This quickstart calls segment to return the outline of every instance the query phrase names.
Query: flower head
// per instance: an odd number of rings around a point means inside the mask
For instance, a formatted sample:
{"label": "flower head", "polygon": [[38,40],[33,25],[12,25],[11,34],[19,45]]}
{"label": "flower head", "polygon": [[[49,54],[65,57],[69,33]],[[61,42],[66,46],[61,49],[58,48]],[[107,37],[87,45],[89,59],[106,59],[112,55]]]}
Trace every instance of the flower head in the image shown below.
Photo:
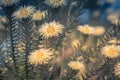
{"label": "flower head", "polygon": [[102,27],[92,27],[88,25],[83,25],[85,26],[78,26],[78,29],[77,30],[84,34],[91,35],[98,36],[102,35],[105,31],[106,30]]}
{"label": "flower head", "polygon": [[102,48],[102,54],[109,58],[114,58],[119,56],[120,52],[120,46],[112,45],[108,45]]}
{"label": "flower head", "polygon": [[47,64],[49,61],[50,60],[51,60],[53,55],[52,51],[51,51],[48,49],[40,49],[38,50],[37,50],[33,52],[29,55],[29,60],[30,64],[35,64],[36,65],[41,64],[39,65],[43,64]]}
{"label": "flower head", "polygon": [[96,36],[98,36],[102,35],[105,31],[106,30],[102,27],[95,27],[93,33],[92,34]]}
{"label": "flower head", "polygon": [[120,79],[120,63],[117,63],[114,67],[114,71],[115,75],[119,77]]}
{"label": "flower head", "polygon": [[72,41],[71,44],[71,45],[74,50],[79,48],[79,47],[81,44],[79,40],[77,39],[76,39]]}
{"label": "flower head", "polygon": [[31,16],[31,13],[32,15],[35,10],[33,6],[28,6],[26,7],[21,7],[16,11],[14,12],[13,16],[16,18],[21,19],[26,18],[30,16]]}
{"label": "flower head", "polygon": [[53,7],[57,7],[66,5],[66,0],[45,0],[45,3],[50,6]]}
{"label": "flower head", "polygon": [[44,12],[38,11],[36,11],[33,15],[32,19],[35,20],[40,20],[45,17],[45,10]]}
{"label": "flower head", "polygon": [[84,34],[91,35],[94,30],[94,28],[89,26],[90,25],[86,25],[82,26],[78,26],[78,29],[77,30]]}
{"label": "flower head", "polygon": [[62,34],[63,27],[64,29],[63,25],[55,21],[52,22],[43,24],[39,29],[39,31],[38,31],[40,34],[41,35],[45,38],[47,39],[53,37],[57,37],[61,32]]}
{"label": "flower head", "polygon": [[107,18],[110,22],[114,24],[118,24],[119,20],[119,13],[113,13],[109,14]]}
{"label": "flower head", "polygon": [[80,71],[84,70],[85,72],[85,64],[84,66],[83,62],[75,61],[70,61],[68,64],[69,67],[74,70],[80,70]]}
{"label": "flower head", "polygon": [[0,0],[0,5],[2,5],[6,6],[15,4],[19,2],[19,0]]}
{"label": "flower head", "polygon": [[110,40],[107,42],[110,44],[120,44],[120,41],[115,38]]}
{"label": "flower head", "polygon": [[76,76],[77,77],[81,79],[79,80],[83,80],[83,77],[85,77],[86,69],[86,68],[83,62],[75,61],[71,61],[71,63],[70,61],[68,65],[71,69],[76,70],[78,70],[79,71]]}

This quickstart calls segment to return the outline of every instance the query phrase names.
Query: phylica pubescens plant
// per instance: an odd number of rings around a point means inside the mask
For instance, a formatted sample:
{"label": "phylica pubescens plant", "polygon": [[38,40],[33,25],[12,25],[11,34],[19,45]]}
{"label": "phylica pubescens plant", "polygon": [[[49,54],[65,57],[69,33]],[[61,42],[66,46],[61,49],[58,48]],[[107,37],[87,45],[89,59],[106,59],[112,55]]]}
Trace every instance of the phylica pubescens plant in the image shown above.
{"label": "phylica pubescens plant", "polygon": [[[0,14],[0,62],[0,79],[5,80],[62,80],[120,80],[120,74],[119,70],[120,64],[119,65],[120,57],[120,44],[119,37],[120,33],[119,18],[119,12],[115,13],[112,13],[108,15],[106,20],[109,22],[109,26],[87,24],[83,24],[79,22],[79,18],[80,14],[79,13],[89,4],[89,0],[39,0],[34,1],[30,0],[31,1],[23,0],[0,0],[1,12],[4,14]],[[93,24],[97,24],[94,21]]]}

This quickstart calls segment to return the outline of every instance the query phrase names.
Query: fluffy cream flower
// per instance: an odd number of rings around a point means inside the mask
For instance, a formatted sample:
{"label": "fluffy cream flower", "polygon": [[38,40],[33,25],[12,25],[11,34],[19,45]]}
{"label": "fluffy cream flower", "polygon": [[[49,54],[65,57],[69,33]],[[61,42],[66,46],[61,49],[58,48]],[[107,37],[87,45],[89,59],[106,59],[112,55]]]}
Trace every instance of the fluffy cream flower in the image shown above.
{"label": "fluffy cream flower", "polygon": [[35,20],[40,20],[44,18],[45,18],[46,11],[40,12],[42,11],[36,11],[33,15],[32,19]]}
{"label": "fluffy cream flower", "polygon": [[72,45],[73,50],[78,49],[81,44],[79,40],[77,39],[73,40],[71,43],[71,47]]}
{"label": "fluffy cream flower", "polygon": [[41,64],[39,65],[43,64],[47,64],[49,61],[50,60],[51,60],[53,56],[53,52],[48,49],[40,49],[38,50],[37,50],[31,53],[28,58],[29,58],[30,65],[31,64],[35,64],[36,65]]}
{"label": "fluffy cream flower", "polygon": [[53,37],[57,37],[61,32],[62,34],[62,31],[64,27],[63,25],[58,22],[54,21],[52,22],[43,24],[39,29],[39,31],[38,31],[40,34],[41,35],[45,38],[47,39]]}
{"label": "fluffy cream flower", "polygon": [[45,3],[50,6],[53,7],[57,7],[66,5],[66,1],[68,0],[45,0]]}
{"label": "fluffy cream flower", "polygon": [[119,20],[119,16],[120,14],[118,13],[113,13],[109,14],[107,18],[110,22],[114,24],[118,24]]}
{"label": "fluffy cream flower", "polygon": [[100,36],[100,35],[104,34],[105,30],[105,28],[103,27],[95,27],[93,32],[91,33],[96,36]]}
{"label": "fluffy cream flower", "polygon": [[80,26],[82,25],[78,26],[77,30],[84,34],[91,35],[93,33],[94,29],[94,28],[89,26],[89,25]]}
{"label": "fluffy cream flower", "polygon": [[120,63],[117,63],[114,67],[114,71],[115,75],[119,77],[120,79]]}
{"label": "fluffy cream flower", "polygon": [[31,13],[32,15],[35,10],[33,6],[28,6],[26,7],[21,7],[16,11],[14,12],[13,16],[18,19],[26,18],[30,16],[31,16]]}
{"label": "fluffy cream flower", "polygon": [[71,69],[76,70],[85,71],[85,64],[84,66],[83,62],[75,61],[70,61],[68,64],[68,65]]}
{"label": "fluffy cream flower", "polygon": [[70,61],[68,64],[69,67],[74,70],[78,70],[79,71],[77,75],[75,76],[78,77],[80,78],[80,80],[84,79],[82,78],[85,77],[86,69],[86,68],[83,62],[75,61]]}
{"label": "fluffy cream flower", "polygon": [[119,56],[120,54],[120,46],[114,45],[106,45],[106,46],[102,48],[102,54],[109,58],[114,58]]}
{"label": "fluffy cream flower", "polygon": [[19,0],[0,0],[0,5],[2,5],[6,6],[15,4],[19,2]]}
{"label": "fluffy cream flower", "polygon": [[102,35],[105,31],[105,28],[101,27],[92,27],[88,25],[83,25],[85,26],[78,26],[77,30],[84,34],[91,35],[98,36]]}
{"label": "fluffy cream flower", "polygon": [[116,44],[117,42],[117,40],[115,39],[113,39],[109,41],[107,42],[111,44]]}
{"label": "fluffy cream flower", "polygon": [[115,38],[116,39],[112,39],[107,42],[110,44],[120,44],[120,41]]}

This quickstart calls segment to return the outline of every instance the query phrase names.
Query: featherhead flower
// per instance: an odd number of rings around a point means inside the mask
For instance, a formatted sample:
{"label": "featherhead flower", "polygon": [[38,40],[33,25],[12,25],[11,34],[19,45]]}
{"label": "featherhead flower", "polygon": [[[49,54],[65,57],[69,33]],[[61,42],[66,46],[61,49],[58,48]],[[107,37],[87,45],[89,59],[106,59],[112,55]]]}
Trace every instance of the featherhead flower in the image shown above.
{"label": "featherhead flower", "polygon": [[31,64],[35,64],[36,65],[41,64],[39,65],[43,64],[47,64],[49,61],[50,60],[51,60],[53,55],[52,51],[51,51],[48,49],[41,49],[37,50],[31,53],[28,58],[29,58],[30,65]]}
{"label": "featherhead flower", "polygon": [[21,19],[26,18],[30,16],[31,16],[31,13],[32,15],[35,10],[33,6],[28,6],[26,7],[20,7],[18,10],[14,12],[13,16],[18,19]]}
{"label": "featherhead flower", "polygon": [[44,12],[38,11],[36,11],[33,15],[32,19],[35,20],[40,20],[45,17],[45,10]]}
{"label": "featherhead flower", "polygon": [[111,44],[116,44],[117,42],[117,40],[115,39],[111,40],[107,42]]}
{"label": "featherhead flower", "polygon": [[19,2],[19,0],[0,0],[0,5],[2,5],[6,6],[15,4]]}
{"label": "featherhead flower", "polygon": [[112,45],[108,45],[102,48],[102,54],[109,58],[114,58],[119,56],[120,52],[120,46]]}
{"label": "featherhead flower", "polygon": [[78,26],[78,29],[77,30],[84,34],[88,34],[87,35],[93,34],[92,33],[94,30],[94,28],[89,26],[90,25],[85,25],[83,26]]}
{"label": "featherhead flower", "polygon": [[120,79],[120,63],[117,63],[114,67],[114,71],[115,75],[119,77]]}
{"label": "featherhead flower", "polygon": [[55,8],[56,7],[62,6],[66,5],[66,0],[45,0],[45,3],[50,6]]}
{"label": "featherhead flower", "polygon": [[76,39],[72,41],[71,44],[72,48],[74,49],[78,49],[81,44],[79,40],[77,39]]}
{"label": "featherhead flower", "polygon": [[81,79],[79,80],[83,80],[83,77],[85,77],[86,69],[86,68],[83,62],[76,61],[72,61],[68,63],[68,65],[71,69],[76,70],[78,70],[79,71],[75,77],[77,77]]}
{"label": "featherhead flower", "polygon": [[63,25],[55,21],[52,22],[43,24],[39,29],[39,31],[38,31],[40,34],[41,35],[45,38],[47,39],[53,37],[57,37],[61,32],[62,34],[63,27],[64,29]]}
{"label": "featherhead flower", "polygon": [[110,22],[114,24],[118,24],[119,20],[119,13],[113,13],[109,14],[107,18]]}
{"label": "featherhead flower", "polygon": [[68,64],[69,67],[74,70],[85,71],[85,64],[84,66],[83,62],[75,61],[70,61]]}
{"label": "featherhead flower", "polygon": [[106,30],[102,27],[95,27],[93,33],[92,34],[96,36],[98,36],[102,35],[105,31]]}
{"label": "featherhead flower", "polygon": [[108,43],[111,44],[120,44],[120,41],[115,38],[116,39],[109,40]]}

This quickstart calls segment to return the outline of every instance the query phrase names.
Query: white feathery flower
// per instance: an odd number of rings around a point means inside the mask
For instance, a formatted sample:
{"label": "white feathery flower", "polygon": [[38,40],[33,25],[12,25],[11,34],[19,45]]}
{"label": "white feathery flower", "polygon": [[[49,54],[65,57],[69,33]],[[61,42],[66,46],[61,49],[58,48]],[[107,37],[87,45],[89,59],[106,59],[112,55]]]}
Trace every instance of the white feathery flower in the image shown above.
{"label": "white feathery flower", "polygon": [[112,23],[116,25],[117,25],[119,21],[119,17],[120,13],[118,12],[114,13],[112,13],[108,15],[107,19]]}
{"label": "white feathery flower", "polygon": [[68,0],[45,0],[45,3],[50,6],[54,8],[57,7],[66,5],[66,1]]}
{"label": "white feathery flower", "polygon": [[110,44],[120,44],[120,40],[119,40],[115,38],[112,39],[107,42]]}
{"label": "white feathery flower", "polygon": [[40,20],[44,18],[45,18],[47,11],[44,11],[42,12],[38,10],[38,11],[35,12],[32,17],[33,20]]}
{"label": "white feathery flower", "polygon": [[71,47],[72,45],[73,50],[78,49],[81,44],[79,40],[77,39],[73,40],[71,43]]}
{"label": "white feathery flower", "polygon": [[103,27],[94,27],[94,31],[91,33],[95,36],[99,36],[103,34],[104,34],[105,30],[105,28]]}
{"label": "white feathery flower", "polygon": [[46,23],[44,24],[40,27],[38,33],[39,31],[40,35],[44,36],[42,37],[47,39],[48,39],[48,38],[60,36],[58,35],[61,34],[63,30],[64,26],[58,22],[54,21],[52,22]]}
{"label": "white feathery flower", "polygon": [[86,68],[84,63],[79,61],[70,61],[68,64],[69,67],[74,70],[78,70],[79,71],[76,76],[77,77],[81,80],[83,80],[83,76],[84,78],[86,73]]}
{"label": "white feathery flower", "polygon": [[94,28],[88,25],[84,25],[84,26],[79,25],[77,30],[84,34],[91,35],[93,33],[94,29]]}
{"label": "white feathery flower", "polygon": [[105,32],[105,28],[100,26],[96,27],[92,27],[88,25],[82,25],[84,26],[79,25],[77,28],[77,30],[84,34],[89,35],[99,36],[103,34]]}
{"label": "white feathery flower", "polygon": [[75,61],[70,61],[68,64],[69,67],[74,70],[78,70],[85,71],[85,64],[84,66],[83,62]]}
{"label": "white feathery flower", "polygon": [[14,12],[13,16],[18,19],[21,19],[26,18],[30,16],[34,13],[35,9],[33,6],[29,6],[25,7],[21,7],[16,11]]}
{"label": "white feathery flower", "polygon": [[36,50],[29,55],[28,60],[29,58],[29,63],[32,64],[38,65],[38,64],[42,65],[40,64],[47,64],[53,57],[53,52],[48,49],[38,49],[40,50]]}
{"label": "white feathery flower", "polygon": [[117,63],[114,67],[114,74],[120,78],[120,63]]}
{"label": "white feathery flower", "polygon": [[120,46],[114,45],[106,45],[106,46],[101,49],[103,50],[101,50],[103,55],[105,55],[105,57],[112,58],[118,57],[120,54]]}

